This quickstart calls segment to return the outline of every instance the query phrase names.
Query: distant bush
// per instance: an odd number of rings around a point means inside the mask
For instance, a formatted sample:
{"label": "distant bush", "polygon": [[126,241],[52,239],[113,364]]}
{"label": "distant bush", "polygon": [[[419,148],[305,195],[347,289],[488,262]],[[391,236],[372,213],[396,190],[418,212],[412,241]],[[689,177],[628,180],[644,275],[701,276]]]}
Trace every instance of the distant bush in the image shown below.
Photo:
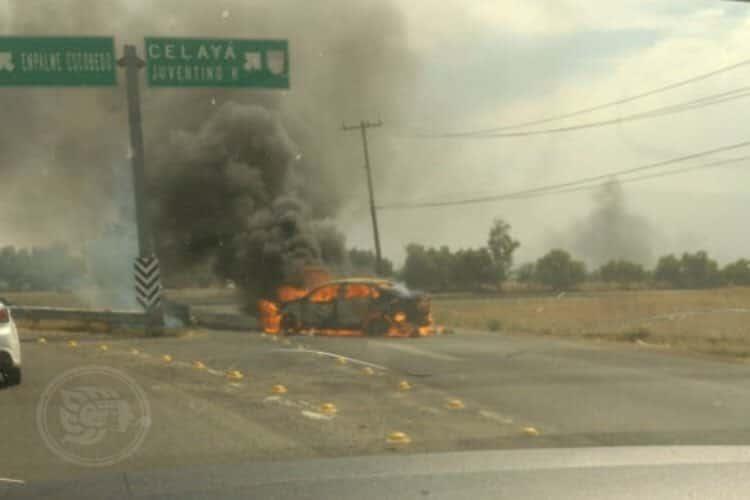
{"label": "distant bush", "polygon": [[625,286],[631,284],[643,282],[647,279],[648,274],[642,266],[633,262],[622,260],[612,260],[599,268],[595,276],[602,281],[609,283],[616,283],[621,286]]}
{"label": "distant bush", "polygon": [[528,284],[534,281],[536,269],[534,263],[525,263],[517,268],[514,273],[515,279],[520,283]]}
{"label": "distant bush", "polygon": [[487,329],[492,332],[496,332],[500,331],[502,327],[502,322],[497,319],[491,319],[487,321]]}
{"label": "distant bush", "polygon": [[586,271],[583,262],[577,261],[572,259],[569,253],[559,249],[554,249],[537,261],[535,268],[535,280],[557,291],[568,290],[574,287],[583,281],[586,276]]}
{"label": "distant bush", "polygon": [[[372,250],[362,250],[355,248],[353,248],[348,251],[349,262],[354,272],[370,274],[375,271],[376,256]],[[384,257],[383,256],[381,265],[382,265],[381,273],[385,277],[390,277],[394,275],[394,267],[392,261]]]}
{"label": "distant bush", "polygon": [[705,251],[699,251],[693,254],[685,252],[680,259],[672,255],[662,256],[658,262],[654,274],[654,279],[658,282],[666,283],[672,287],[686,289],[708,288],[720,285],[724,279],[719,271],[717,262],[709,258]]}
{"label": "distant bush", "polygon": [[741,259],[733,263],[728,264],[722,269],[721,274],[722,282],[729,285],[742,286],[750,286],[750,261],[745,259]]}
{"label": "distant bush", "polygon": [[651,332],[646,328],[641,327],[636,329],[624,332],[618,335],[617,338],[620,340],[634,343],[638,341],[644,341],[651,336]]}

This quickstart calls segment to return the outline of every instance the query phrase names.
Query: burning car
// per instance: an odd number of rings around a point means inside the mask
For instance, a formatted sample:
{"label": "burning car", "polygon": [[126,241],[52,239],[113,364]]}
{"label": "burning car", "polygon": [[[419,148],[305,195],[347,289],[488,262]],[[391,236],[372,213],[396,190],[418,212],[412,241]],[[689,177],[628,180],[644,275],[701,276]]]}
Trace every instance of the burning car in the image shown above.
{"label": "burning car", "polygon": [[262,300],[259,305],[261,321],[267,334],[312,334],[329,335],[415,337],[435,334],[431,313],[430,298],[425,294],[409,290],[404,286],[387,280],[364,278],[335,280],[321,284],[310,290],[286,286],[278,290],[278,301]]}

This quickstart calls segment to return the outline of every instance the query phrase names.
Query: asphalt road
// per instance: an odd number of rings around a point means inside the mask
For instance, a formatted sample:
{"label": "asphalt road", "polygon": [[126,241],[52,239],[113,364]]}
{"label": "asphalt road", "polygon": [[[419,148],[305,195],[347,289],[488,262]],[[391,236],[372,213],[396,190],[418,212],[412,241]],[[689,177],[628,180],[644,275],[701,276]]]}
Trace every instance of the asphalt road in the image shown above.
{"label": "asphalt road", "polygon": [[[646,347],[588,343],[475,332],[418,339],[385,339],[293,337],[287,341],[250,332],[194,331],[180,338],[110,340],[102,350],[102,341],[81,338],[75,347],[64,341],[24,342],[24,380],[22,386],[0,389],[0,410],[3,436],[0,478],[25,480],[63,478],[100,471],[141,470],[192,464],[220,464],[259,460],[478,449],[663,444],[750,444],[750,365],[668,354]],[[50,451],[37,422],[37,411],[45,389],[67,370],[95,366],[113,368],[134,379],[151,408],[145,438],[123,461],[98,468],[69,463]],[[403,432],[410,442],[399,436],[387,442],[393,432]],[[226,377],[234,369],[243,377]]]}

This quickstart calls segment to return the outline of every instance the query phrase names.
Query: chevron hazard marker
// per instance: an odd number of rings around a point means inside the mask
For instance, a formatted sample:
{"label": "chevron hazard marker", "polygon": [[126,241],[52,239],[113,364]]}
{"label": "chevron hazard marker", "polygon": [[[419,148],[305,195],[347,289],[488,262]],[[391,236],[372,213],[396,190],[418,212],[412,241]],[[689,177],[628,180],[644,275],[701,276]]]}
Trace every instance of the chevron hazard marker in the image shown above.
{"label": "chevron hazard marker", "polygon": [[161,289],[159,263],[155,256],[139,257],[135,259],[134,270],[135,268],[135,277],[136,297],[138,301],[145,310],[149,311],[159,305],[161,300]]}

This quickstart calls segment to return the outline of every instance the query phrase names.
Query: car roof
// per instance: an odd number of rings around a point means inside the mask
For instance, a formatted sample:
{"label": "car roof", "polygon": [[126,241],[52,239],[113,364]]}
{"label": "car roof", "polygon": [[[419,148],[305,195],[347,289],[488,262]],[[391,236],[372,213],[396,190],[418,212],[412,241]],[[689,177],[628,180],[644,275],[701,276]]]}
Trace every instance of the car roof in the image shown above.
{"label": "car roof", "polygon": [[387,287],[389,288],[394,286],[394,282],[384,279],[363,277],[365,278],[346,278],[333,280],[322,283],[313,288],[317,289],[325,286],[332,285],[358,284],[382,287]]}

